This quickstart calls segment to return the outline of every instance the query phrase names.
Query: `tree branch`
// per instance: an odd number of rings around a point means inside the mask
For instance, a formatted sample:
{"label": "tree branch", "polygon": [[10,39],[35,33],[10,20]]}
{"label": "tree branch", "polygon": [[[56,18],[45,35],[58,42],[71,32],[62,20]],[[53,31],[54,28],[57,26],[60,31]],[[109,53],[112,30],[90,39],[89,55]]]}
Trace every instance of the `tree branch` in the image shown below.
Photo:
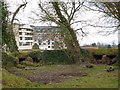
{"label": "tree branch", "polygon": [[[49,19],[51,21],[56,22],[54,23],[59,24],[61,23],[57,22],[58,21],[53,18],[55,17],[53,17],[43,8],[41,4],[39,4],[40,9],[46,14],[48,18],[47,17],[47,21]],[[45,18],[45,17],[44,16],[44,18]]]}
{"label": "tree branch", "polygon": [[27,2],[23,4],[22,4],[18,7],[14,13],[11,21],[11,25],[12,25],[15,18],[19,11],[22,7],[26,7]]}

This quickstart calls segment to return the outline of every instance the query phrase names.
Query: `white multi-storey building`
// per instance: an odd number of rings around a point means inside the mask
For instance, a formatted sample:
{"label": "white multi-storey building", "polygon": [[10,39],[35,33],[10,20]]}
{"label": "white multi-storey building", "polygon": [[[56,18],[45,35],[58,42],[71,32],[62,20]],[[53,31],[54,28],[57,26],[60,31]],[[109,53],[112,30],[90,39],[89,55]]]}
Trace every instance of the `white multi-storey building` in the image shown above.
{"label": "white multi-storey building", "polygon": [[44,50],[54,50],[59,49],[66,48],[64,42],[63,43],[64,39],[61,35],[60,32],[60,28],[56,27],[44,26],[36,26],[24,25],[14,24],[14,29],[13,29],[15,36],[16,41],[18,48],[18,50],[31,49],[32,49],[32,47],[36,42],[39,47],[39,49]]}
{"label": "white multi-storey building", "polygon": [[29,25],[24,25],[14,24],[14,29],[13,29],[15,36],[16,42],[19,50],[28,49],[32,49],[33,41],[34,41],[33,38],[33,28]]}
{"label": "white multi-storey building", "polygon": [[60,32],[60,28],[53,26],[38,26],[34,27],[35,29],[33,30],[35,30],[34,34],[35,38],[34,36],[34,41],[38,44],[40,49],[45,50],[53,50],[65,48],[65,44],[63,43],[64,39],[61,35]]}

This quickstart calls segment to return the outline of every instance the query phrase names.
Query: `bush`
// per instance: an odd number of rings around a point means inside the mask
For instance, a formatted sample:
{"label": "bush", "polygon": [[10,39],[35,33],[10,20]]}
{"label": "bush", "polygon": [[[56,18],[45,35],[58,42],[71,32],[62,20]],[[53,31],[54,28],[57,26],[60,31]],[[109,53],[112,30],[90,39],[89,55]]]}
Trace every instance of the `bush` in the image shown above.
{"label": "bush", "polygon": [[67,55],[64,51],[60,50],[45,50],[43,53],[43,59],[46,65],[47,64],[72,64],[73,62]]}
{"label": "bush", "polygon": [[90,60],[93,58],[92,53],[91,55],[90,51],[83,49],[81,49],[80,54],[81,58],[80,56],[81,60],[89,62],[92,62]]}
{"label": "bush", "polygon": [[98,55],[104,55],[102,54],[109,55],[117,55],[118,53],[118,49],[114,49],[110,48],[108,49],[94,49],[92,52],[93,55],[97,54]]}
{"label": "bush", "polygon": [[2,67],[5,68],[15,67],[17,65],[16,61],[17,63],[18,59],[14,57],[9,55],[6,53],[2,52]]}
{"label": "bush", "polygon": [[[31,59],[32,57],[33,62],[37,62],[38,64],[38,62],[42,64],[71,64],[76,63],[69,57],[68,56],[65,52],[64,50],[46,50],[42,52],[39,50],[40,51],[35,51],[31,52],[26,56],[30,58],[27,58],[24,60],[28,61],[26,60],[30,61],[27,59]],[[81,58],[85,58],[90,56],[90,53],[86,50],[81,50]]]}
{"label": "bush", "polygon": [[9,54],[13,56],[15,57],[21,52],[16,51]]}
{"label": "bush", "polygon": [[39,64],[30,62],[28,61],[22,61],[21,64],[27,66],[31,66],[35,67],[39,66]]}
{"label": "bush", "polygon": [[26,52],[20,52],[12,54],[19,59],[19,62],[24,61],[27,57],[28,53]]}
{"label": "bush", "polygon": [[26,61],[33,62],[33,59],[30,57],[28,57],[24,60]]}
{"label": "bush", "polygon": [[27,55],[33,59],[33,62],[40,62],[42,59],[42,52],[40,51],[34,51],[30,53]]}
{"label": "bush", "polygon": [[35,43],[32,47],[32,49],[39,49],[39,47],[37,43]]}
{"label": "bush", "polygon": [[92,56],[88,50],[82,49],[81,48],[80,54],[82,58],[91,57]]}
{"label": "bush", "polygon": [[21,69],[25,68],[25,66],[20,64],[19,65],[18,63],[17,68]]}

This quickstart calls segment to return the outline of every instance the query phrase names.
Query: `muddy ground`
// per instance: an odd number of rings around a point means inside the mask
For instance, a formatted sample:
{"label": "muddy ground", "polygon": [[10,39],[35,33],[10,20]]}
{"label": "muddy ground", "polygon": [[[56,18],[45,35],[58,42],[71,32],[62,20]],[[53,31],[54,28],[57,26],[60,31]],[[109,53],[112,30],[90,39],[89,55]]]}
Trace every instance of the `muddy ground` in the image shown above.
{"label": "muddy ground", "polygon": [[41,67],[27,67],[24,69],[20,69],[14,68],[8,71],[10,71],[10,72],[19,76],[24,77],[33,82],[37,82],[45,84],[52,83],[56,83],[64,81],[66,79],[68,79],[74,77],[78,77],[87,76],[87,73],[83,71],[79,68],[77,68],[74,66],[69,65],[65,66],[58,65],[57,67],[56,65],[56,68],[51,67],[53,66],[49,66],[46,68],[43,67],[45,66]]}

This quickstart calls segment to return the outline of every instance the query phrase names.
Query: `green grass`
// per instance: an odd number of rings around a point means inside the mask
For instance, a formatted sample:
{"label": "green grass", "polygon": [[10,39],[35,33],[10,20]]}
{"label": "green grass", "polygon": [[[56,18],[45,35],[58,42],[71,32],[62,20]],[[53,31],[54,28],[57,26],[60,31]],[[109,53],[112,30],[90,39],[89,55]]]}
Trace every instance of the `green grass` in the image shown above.
{"label": "green grass", "polygon": [[[47,65],[45,66],[36,67],[36,70],[27,70],[14,68],[11,70],[15,70],[14,71],[22,73],[24,75],[17,76],[13,74],[11,74],[5,70],[3,70],[3,87],[18,87],[16,88],[20,87],[43,88],[117,88],[118,86],[118,70],[116,70],[112,72],[107,72],[105,71],[106,67],[109,67],[105,65],[94,65],[94,68],[88,69],[90,68],[85,68],[84,66],[74,65]],[[65,72],[70,72],[68,71],[74,72],[80,70],[85,71],[87,74],[87,76],[77,76],[79,77],[72,76],[68,78],[63,81],[58,83],[52,82],[45,85],[40,83],[32,82],[24,78],[20,78],[28,75],[37,74],[44,71],[46,72],[53,73],[62,71],[63,70]],[[31,68],[33,67],[29,67],[27,68]]]}
{"label": "green grass", "polygon": [[2,87],[3,88],[30,88],[35,87],[33,88],[37,87],[40,87],[41,83],[38,83],[32,82],[22,77],[20,77],[10,73],[4,69],[3,68],[2,79],[2,86],[0,88]]}
{"label": "green grass", "polygon": [[88,72],[88,76],[82,77],[75,77],[73,78],[60,83],[51,83],[45,86],[42,87],[44,88],[65,88],[63,87],[70,88],[117,88],[118,86],[118,84],[117,71],[116,71],[109,73],[104,71],[105,66],[103,65],[99,65],[94,69],[89,69],[83,68],[84,70]]}
{"label": "green grass", "polygon": [[99,49],[93,49],[92,52],[94,54],[98,54],[99,55],[103,54],[112,55],[117,55],[118,53],[118,49],[116,48],[108,48],[110,49],[106,48],[101,48]]}
{"label": "green grass", "polygon": [[14,87],[15,88],[26,87],[30,84],[32,83],[28,80],[17,76],[10,73],[4,69],[3,70],[2,76],[3,82],[2,80],[3,85],[3,89],[4,87],[7,88],[13,88]]}

